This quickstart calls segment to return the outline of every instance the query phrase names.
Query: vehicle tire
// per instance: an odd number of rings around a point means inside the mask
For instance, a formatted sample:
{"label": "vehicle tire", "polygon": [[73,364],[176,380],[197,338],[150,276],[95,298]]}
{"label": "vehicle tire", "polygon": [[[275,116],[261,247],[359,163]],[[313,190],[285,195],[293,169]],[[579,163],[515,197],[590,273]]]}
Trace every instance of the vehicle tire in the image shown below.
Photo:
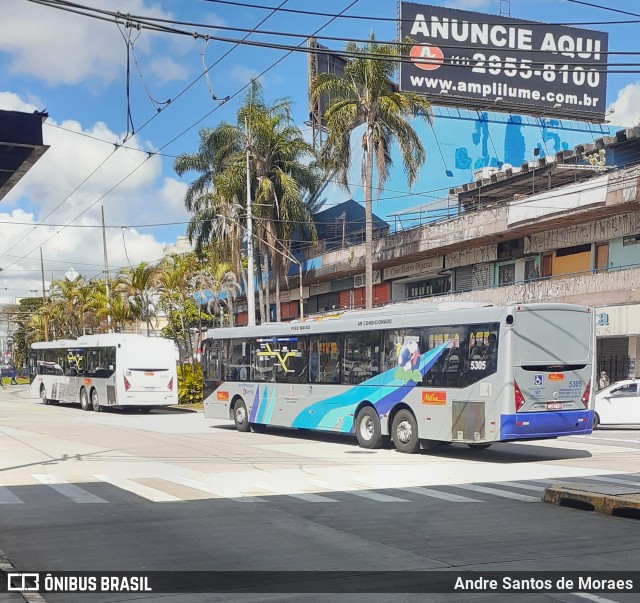
{"label": "vehicle tire", "polygon": [[392,436],[395,447],[399,452],[408,453],[414,453],[419,449],[420,443],[418,435],[418,429],[417,422],[413,414],[408,409],[400,409],[394,417],[392,427]]}
{"label": "vehicle tire", "polygon": [[472,443],[468,443],[467,446],[472,449],[487,449],[491,447],[493,443],[480,443],[476,444]]}
{"label": "vehicle tire", "polygon": [[266,427],[268,427],[264,424],[258,423],[251,423],[250,426],[251,431],[255,433],[265,433],[266,431]]}
{"label": "vehicle tire", "polygon": [[50,400],[46,398],[46,390],[43,384],[40,389],[40,396],[41,400],[44,405],[48,405],[50,404]]}
{"label": "vehicle tire", "polygon": [[594,413],[593,424],[592,430],[594,430],[599,427],[600,423],[600,421],[599,417],[597,413]]}
{"label": "vehicle tire", "polygon": [[234,423],[237,430],[241,432],[247,432],[250,430],[249,417],[247,409],[244,400],[241,398],[239,398],[234,405],[233,409],[233,413]]}
{"label": "vehicle tire", "polygon": [[91,392],[91,405],[94,411],[97,412],[101,412],[101,407],[97,390],[93,389]]}
{"label": "vehicle tire", "polygon": [[384,438],[381,433],[381,428],[378,414],[375,409],[369,406],[365,406],[358,412],[355,423],[355,428],[357,440],[360,447],[367,449],[376,449],[381,447],[384,442]]}
{"label": "vehicle tire", "polygon": [[82,388],[80,392],[80,403],[82,410],[87,411],[93,410],[89,400],[89,397],[85,388]]}

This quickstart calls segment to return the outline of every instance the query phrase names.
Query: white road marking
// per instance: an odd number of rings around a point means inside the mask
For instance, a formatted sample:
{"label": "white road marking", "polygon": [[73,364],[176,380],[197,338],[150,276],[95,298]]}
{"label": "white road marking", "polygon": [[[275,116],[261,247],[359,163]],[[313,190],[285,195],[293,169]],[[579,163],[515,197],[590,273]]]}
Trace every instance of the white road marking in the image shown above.
{"label": "white road marking", "polygon": [[24,504],[24,502],[16,496],[7,488],[3,486],[0,486],[0,504]]}
{"label": "white road marking", "polygon": [[96,478],[110,484],[153,502],[183,502],[180,498],[161,491],[127,479],[121,478],[115,478],[102,474],[92,474]]}
{"label": "white road marking", "polygon": [[57,476],[48,474],[32,474],[32,477],[41,483],[51,488],[60,494],[72,500],[73,502],[81,504],[94,504],[107,503],[107,501],[73,484],[68,483],[67,481]]}
{"label": "white road marking", "polygon": [[469,484],[448,484],[448,487],[460,488],[496,496],[518,500],[525,502],[540,502],[541,498],[524,495],[484,486]]}
{"label": "white road marking", "polygon": [[403,503],[412,502],[408,500],[396,497],[375,492],[371,491],[361,490],[363,491],[354,490],[350,490],[345,492],[346,493],[368,499],[373,500],[377,502],[401,502]]}
{"label": "white road marking", "polygon": [[480,503],[485,502],[481,500],[435,490],[429,488],[419,487],[406,487],[401,489],[402,490],[421,495],[454,502],[473,503]]}
{"label": "white road marking", "polygon": [[244,495],[238,492],[234,492],[227,488],[215,486],[194,479],[178,476],[172,477],[163,477],[163,479],[179,484],[185,485],[192,488],[215,495],[217,497],[232,500],[235,502],[255,503],[262,502],[267,502],[266,500],[258,497]]}
{"label": "white road marking", "polygon": [[583,439],[587,439],[591,441],[599,441],[616,442],[629,443],[640,444],[640,440],[634,439],[613,438],[601,437],[593,435],[595,436],[570,436],[573,438]]}
{"label": "white road marking", "polygon": [[588,593],[581,593],[573,592],[572,595],[586,599],[598,603],[618,603],[613,600]]}
{"label": "white road marking", "polygon": [[[630,480],[615,478],[600,476],[587,476],[584,480],[592,480],[604,482],[611,483],[626,485],[637,486],[640,488],[640,482]],[[563,481],[561,480],[554,480],[557,481]]]}
{"label": "white road marking", "polygon": [[536,486],[527,484],[523,484],[518,482],[495,482],[494,485],[501,486],[511,487],[515,488],[539,492],[543,492],[546,488],[543,486]]}
{"label": "white road marking", "polygon": [[323,503],[335,503],[340,501],[324,496],[311,493],[292,493],[282,489],[277,489],[270,485],[263,482],[258,482],[254,485],[260,489],[276,495],[293,497],[307,502],[316,503],[320,502]]}

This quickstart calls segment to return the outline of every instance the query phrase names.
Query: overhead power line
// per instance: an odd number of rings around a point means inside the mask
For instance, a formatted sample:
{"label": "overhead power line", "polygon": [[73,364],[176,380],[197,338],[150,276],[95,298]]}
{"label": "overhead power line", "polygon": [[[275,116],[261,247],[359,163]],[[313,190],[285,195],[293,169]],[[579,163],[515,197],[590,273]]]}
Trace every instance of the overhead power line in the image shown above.
{"label": "overhead power line", "polygon": [[[362,15],[342,15],[338,18],[344,19],[399,23],[404,22],[412,23],[413,20],[405,19],[401,20],[396,17],[384,17],[360,14]],[[243,2],[228,0],[202,0],[205,2],[223,5],[237,6],[245,8],[268,10],[275,7],[265,5],[251,4]],[[582,25],[594,25],[635,23],[636,21],[626,21],[602,21],[553,23],[550,24],[567,26]],[[279,9],[279,12],[309,16],[320,16],[324,17],[335,16],[331,13],[285,8],[287,9]],[[640,16],[634,13],[621,10],[614,9],[576,0],[567,0],[570,2],[601,8],[615,12],[632,16]],[[546,26],[546,23],[523,20],[515,18],[510,18],[515,24],[522,23],[533,26]],[[503,24],[503,21],[488,21],[480,19],[476,22],[484,24]]]}
{"label": "overhead power line", "polygon": [[[128,14],[125,16],[118,12],[108,11],[87,6],[58,0],[28,0],[35,3],[50,7],[73,12],[92,18],[123,24],[127,23],[153,31],[188,36],[195,39],[210,40],[227,43],[279,50],[293,51],[308,54],[323,54],[347,58],[365,58],[389,62],[413,64],[413,60],[407,56],[399,56],[393,57],[366,52],[353,52],[325,49],[309,48],[300,44],[296,46],[284,44],[226,37],[218,35],[202,34],[196,31],[189,31],[157,24],[168,21],[155,18]],[[494,52],[496,47],[470,46],[461,46],[438,44],[440,48]],[[265,32],[256,30],[256,33],[305,38],[316,37],[316,34],[293,34],[285,32]],[[602,55],[615,55],[638,56],[640,51],[612,51],[608,50],[598,53]],[[613,70],[606,67],[589,70],[601,73],[639,73],[640,70]],[[535,53],[548,54],[546,50],[533,49],[529,50],[517,49],[509,49],[510,54],[524,53],[528,56]],[[459,64],[456,59],[444,58],[443,64],[468,70],[469,65]],[[366,39],[355,40],[351,38],[335,37],[328,38],[323,37],[319,39],[330,39],[344,42],[353,41],[367,43]],[[608,67],[640,67],[640,63],[611,63]],[[409,47],[409,43],[379,40],[379,44]],[[579,62],[580,67],[602,67],[602,63]],[[492,66],[492,68],[505,71],[514,69],[513,65]],[[214,27],[209,24],[199,23],[193,25],[203,28]],[[545,63],[532,62],[526,66],[536,67],[541,66]],[[232,29],[224,26],[215,29]],[[71,10],[69,6],[74,6],[76,10]],[[242,28],[234,28],[243,32]]]}
{"label": "overhead power line", "polygon": [[[151,156],[149,156],[114,185],[105,193],[87,207],[68,223],[55,233],[42,242],[37,245],[31,250],[7,266],[10,267],[16,264],[37,249],[45,244],[56,236],[88,211],[125,181],[139,169],[149,160]],[[221,103],[208,112],[158,149],[158,151],[161,151],[170,145],[223,106]],[[276,66],[293,53],[293,48],[261,72],[255,79],[257,80]],[[227,99],[228,101],[237,96],[250,86],[252,82],[248,82]],[[311,35],[315,35],[334,21],[338,17],[334,17],[319,28]],[[360,0],[352,0],[348,6],[341,12],[344,13],[356,4]],[[33,2],[37,0],[28,0]]]}

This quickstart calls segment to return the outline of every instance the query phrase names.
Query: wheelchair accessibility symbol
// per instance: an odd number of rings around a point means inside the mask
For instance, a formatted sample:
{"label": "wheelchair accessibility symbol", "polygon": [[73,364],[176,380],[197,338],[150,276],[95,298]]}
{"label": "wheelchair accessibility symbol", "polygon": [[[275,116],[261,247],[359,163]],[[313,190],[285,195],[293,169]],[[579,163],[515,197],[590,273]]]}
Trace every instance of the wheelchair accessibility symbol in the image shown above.
{"label": "wheelchair accessibility symbol", "polygon": [[543,374],[535,374],[534,377],[534,386],[542,386],[543,384]]}

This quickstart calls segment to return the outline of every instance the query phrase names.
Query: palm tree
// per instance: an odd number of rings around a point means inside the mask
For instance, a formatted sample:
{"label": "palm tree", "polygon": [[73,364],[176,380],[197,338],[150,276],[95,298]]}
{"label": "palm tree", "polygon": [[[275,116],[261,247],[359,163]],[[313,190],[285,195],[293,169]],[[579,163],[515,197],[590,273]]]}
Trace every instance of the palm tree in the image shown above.
{"label": "palm tree", "polygon": [[366,308],[372,308],[372,209],[374,165],[377,176],[377,194],[382,190],[393,166],[392,145],[398,143],[404,168],[410,188],[414,183],[419,169],[426,159],[426,153],[418,135],[409,120],[416,117],[432,124],[432,115],[430,102],[415,93],[399,92],[392,83],[398,63],[394,59],[403,53],[397,46],[377,43],[372,32],[368,42],[361,46],[353,42],[346,43],[345,51],[351,54],[362,53],[363,57],[355,58],[347,63],[342,76],[334,74],[320,74],[313,83],[311,94],[315,100],[327,94],[330,98],[325,114],[328,135],[320,157],[324,165],[337,174],[343,187],[348,190],[348,175],[351,164],[351,135],[359,126],[364,126],[361,142],[363,151],[362,166],[362,178],[365,206],[365,256]]}
{"label": "palm tree", "polygon": [[146,262],[142,262],[135,267],[127,268],[120,271],[115,289],[120,293],[124,295],[129,302],[131,311],[137,322],[144,320],[147,325],[147,335],[150,336],[150,326],[151,318],[155,316],[155,303],[158,291],[156,286],[159,274],[159,268]]}
{"label": "palm tree", "polygon": [[[311,215],[303,200],[304,191],[317,189],[320,177],[317,167],[308,161],[313,155],[313,150],[293,123],[290,100],[281,99],[269,104],[264,101],[260,85],[254,81],[245,95],[237,113],[237,124],[223,123],[212,129],[205,129],[200,132],[201,141],[198,153],[180,155],[175,161],[174,168],[180,176],[190,169],[201,174],[189,187],[185,199],[185,206],[193,213],[188,232],[200,252],[210,242],[227,252],[226,259],[232,264],[234,272],[245,280],[238,244],[242,239],[246,190],[246,148],[250,149],[251,196],[254,202],[255,232],[251,235],[256,237],[260,253],[266,264],[270,258],[276,280],[276,295],[279,291],[280,278],[288,265],[285,252],[289,250],[292,231],[300,223],[312,225]],[[261,312],[263,321],[268,314],[268,309]],[[265,292],[269,292],[268,271]],[[258,270],[258,281],[263,271]]]}

